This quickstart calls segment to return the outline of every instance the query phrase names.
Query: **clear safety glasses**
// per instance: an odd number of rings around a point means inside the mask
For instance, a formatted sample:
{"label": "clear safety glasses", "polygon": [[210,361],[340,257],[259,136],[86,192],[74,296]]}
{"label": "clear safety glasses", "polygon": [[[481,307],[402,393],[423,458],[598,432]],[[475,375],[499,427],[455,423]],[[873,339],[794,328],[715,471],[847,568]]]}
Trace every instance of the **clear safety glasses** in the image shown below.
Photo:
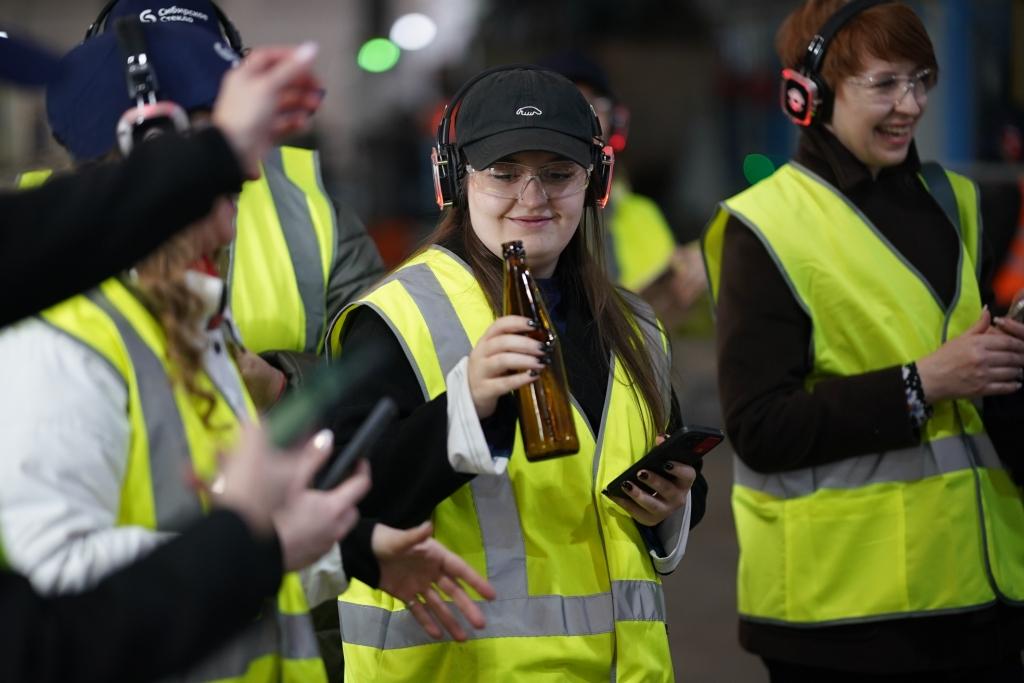
{"label": "clear safety glasses", "polygon": [[913,95],[918,104],[925,102],[928,93],[935,84],[936,79],[933,70],[925,68],[912,75],[885,74],[876,76],[850,77],[848,82],[860,87],[865,93],[868,100],[874,104],[898,106],[910,91]]}
{"label": "clear safety glasses", "polygon": [[536,179],[547,199],[556,199],[576,194],[584,190],[588,186],[591,170],[570,161],[558,161],[536,168],[512,162],[497,162],[485,169],[479,170],[467,167],[470,180],[480,192],[497,197],[517,200],[522,198],[531,180]]}

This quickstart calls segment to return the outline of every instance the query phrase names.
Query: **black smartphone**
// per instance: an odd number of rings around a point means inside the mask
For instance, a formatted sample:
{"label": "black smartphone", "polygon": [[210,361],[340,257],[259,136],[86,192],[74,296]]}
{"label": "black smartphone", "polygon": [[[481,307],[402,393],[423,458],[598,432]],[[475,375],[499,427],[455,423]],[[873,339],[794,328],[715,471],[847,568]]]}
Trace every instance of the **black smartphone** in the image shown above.
{"label": "black smartphone", "polygon": [[314,486],[321,490],[329,490],[341,483],[349,474],[359,457],[365,457],[369,449],[380,437],[397,416],[398,412],[397,406],[391,398],[382,396],[341,451],[331,462],[328,467],[317,475]]}
{"label": "black smartphone", "polygon": [[660,444],[656,446],[642,458],[613,480],[602,492],[606,496],[630,497],[621,487],[627,481],[648,493],[654,492],[636,476],[640,470],[647,470],[663,476],[672,476],[664,471],[663,466],[667,461],[673,461],[696,467],[700,462],[705,454],[720,444],[724,439],[724,435],[720,429],[690,425],[681,428]]}

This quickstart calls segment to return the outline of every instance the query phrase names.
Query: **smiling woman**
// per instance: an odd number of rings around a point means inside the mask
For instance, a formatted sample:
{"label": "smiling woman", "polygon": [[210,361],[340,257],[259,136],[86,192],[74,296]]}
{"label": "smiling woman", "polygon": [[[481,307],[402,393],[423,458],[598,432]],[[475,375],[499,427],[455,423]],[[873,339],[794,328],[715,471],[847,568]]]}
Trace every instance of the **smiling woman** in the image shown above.
{"label": "smiling woman", "polygon": [[[659,574],[671,571],[680,560],[690,523],[700,517],[707,486],[693,469],[679,463],[639,475],[655,494],[633,487],[629,500],[596,495],[604,486],[652,448],[658,435],[679,426],[678,408],[670,389],[668,343],[652,313],[640,300],[617,291],[605,274],[599,211],[608,192],[612,160],[594,112],[573,82],[538,67],[503,67],[479,75],[459,92],[442,121],[434,155],[439,204],[447,208],[427,247],[342,313],[329,336],[333,356],[364,345],[387,346],[392,360],[378,381],[378,391],[397,397],[404,417],[372,454],[376,476],[415,478],[400,501],[393,496],[367,497],[361,511],[398,524],[414,523],[432,513],[438,538],[448,542],[492,580],[500,598],[489,626],[461,645],[428,642],[411,630],[418,604],[404,605],[356,583],[341,599],[346,674],[357,680],[398,681],[444,680],[518,682],[541,670],[560,680],[673,680]],[[527,336],[540,323],[521,316],[502,316],[502,243],[520,240],[564,349],[579,451],[571,456],[539,462],[528,462],[516,427],[517,413],[510,391],[535,381],[552,366],[551,346]]]}
{"label": "smiling woman", "polygon": [[[1024,354],[1024,325],[993,319],[983,307],[990,297],[977,190],[970,180],[919,160],[913,136],[939,73],[932,44],[920,19],[905,4],[880,0],[807,0],[786,19],[776,39],[784,74],[783,106],[794,121],[804,127],[794,160],[744,192],[723,202],[704,233],[703,246],[717,315],[719,380],[727,430],[737,452],[733,504],[741,550],[738,581],[741,644],[764,659],[773,683],[807,681],[1021,680],[1021,609],[995,602],[1019,604],[1024,595],[1024,557],[1019,553],[1024,504],[1002,461],[1024,453],[1024,439],[995,448],[986,431],[988,409],[1019,390]],[[1024,418],[1019,402],[998,408]]]}

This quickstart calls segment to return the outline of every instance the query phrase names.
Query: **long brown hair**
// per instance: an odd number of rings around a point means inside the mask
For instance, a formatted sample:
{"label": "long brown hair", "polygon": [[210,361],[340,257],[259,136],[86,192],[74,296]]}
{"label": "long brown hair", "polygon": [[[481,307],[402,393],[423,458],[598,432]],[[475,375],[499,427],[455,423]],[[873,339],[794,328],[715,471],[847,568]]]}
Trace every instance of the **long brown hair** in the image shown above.
{"label": "long brown hair", "polygon": [[[587,186],[583,217],[577,230],[559,257],[557,270],[566,295],[584,306],[597,327],[596,341],[604,357],[614,354],[620,358],[630,378],[634,399],[653,435],[659,433],[667,419],[655,370],[645,346],[643,335],[631,319],[647,315],[630,307],[608,277],[605,262],[605,229],[598,209],[593,186]],[[486,247],[473,230],[466,202],[466,184],[464,178],[460,200],[446,211],[438,226],[426,240],[426,245],[455,242],[461,244],[468,261],[496,316],[502,315],[503,261]]]}
{"label": "long brown hair", "polygon": [[163,245],[136,266],[137,280],[136,285],[146,305],[157,318],[166,335],[168,359],[172,368],[171,381],[181,383],[188,394],[196,400],[204,426],[212,428],[210,421],[217,397],[199,385],[197,378],[203,367],[203,354],[207,341],[200,325],[205,311],[202,300],[187,286],[185,276],[190,259],[190,251],[186,245],[190,233],[187,229]]}

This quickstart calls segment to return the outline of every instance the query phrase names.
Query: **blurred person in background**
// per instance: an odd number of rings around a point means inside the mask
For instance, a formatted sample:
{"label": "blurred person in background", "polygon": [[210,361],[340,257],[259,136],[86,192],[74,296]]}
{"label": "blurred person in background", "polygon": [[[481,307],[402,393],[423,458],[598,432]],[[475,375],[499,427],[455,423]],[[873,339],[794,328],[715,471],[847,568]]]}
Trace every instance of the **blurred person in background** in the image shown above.
{"label": "blurred person in background", "polygon": [[[181,472],[190,467],[201,480],[212,476],[216,452],[232,442],[241,422],[255,418],[254,406],[229,355],[220,326],[223,284],[205,270],[212,253],[234,235],[232,198],[221,195],[208,214],[124,275],[104,281],[98,288],[60,304],[0,334],[0,358],[9,379],[0,395],[3,407],[0,491],[0,524],[8,560],[44,592],[78,591],[143,555],[205,513],[209,496],[186,487]],[[186,26],[145,26],[133,18],[113,33],[92,37],[64,58],[64,73],[48,90],[48,108],[54,120],[67,121],[69,107],[85,121],[100,110],[113,82],[124,88],[125,64],[174,65],[187,73],[190,65],[215,78],[188,80],[190,88],[215,90],[220,78],[233,61],[202,30]],[[296,574],[286,574],[276,601],[232,643],[215,653],[189,675],[195,679],[324,680],[325,676],[306,611],[306,600]],[[466,579],[487,595],[487,584],[436,542],[426,540],[429,528],[403,532],[379,527],[367,552],[380,560],[381,581],[411,592],[429,591],[432,581]],[[336,494],[307,491],[275,521],[286,567],[294,571],[317,560],[326,548],[318,541],[328,529],[333,543],[355,522],[351,505],[339,507]],[[171,123],[188,126],[187,117],[168,99],[157,100],[153,90],[140,92],[154,109],[135,108],[130,147]],[[332,597],[345,585],[336,544],[307,577],[308,584]],[[304,122],[319,100],[318,81],[285,106]],[[77,137],[93,131],[85,126],[63,130],[69,145],[88,144]],[[175,68],[167,68],[162,95],[175,93]],[[267,53],[256,52],[247,63],[266,63]],[[188,64],[170,58],[184,48]],[[471,624],[483,623],[477,612],[466,614]],[[112,98],[130,107],[123,90]],[[85,104],[99,97],[95,111]]]}
{"label": "blurred person in background", "polygon": [[[605,214],[607,262],[611,279],[618,284],[640,295],[651,304],[660,319],[670,327],[681,319],[694,303],[707,289],[706,275],[698,243],[678,245],[673,232],[661,210],[653,200],[633,191],[624,167],[619,163],[613,181],[612,192]],[[560,73],[574,82],[594,108],[600,120],[604,137],[617,154],[624,150],[628,141],[629,108],[615,96],[605,70],[580,51],[566,51],[539,59],[539,64]]]}
{"label": "blurred person in background", "polygon": [[[577,87],[556,72],[535,67],[502,67],[483,72],[456,93],[439,128],[436,151],[445,158],[452,183],[440,185],[438,203],[448,207],[426,247],[344,312],[329,333],[329,352],[340,359],[367,346],[384,347],[390,362],[362,398],[370,406],[383,394],[397,399],[401,419],[372,451],[377,494],[364,500],[361,513],[398,525],[413,524],[432,514],[437,537],[490,578],[502,599],[485,608],[490,624],[463,644],[430,643],[415,625],[434,597],[403,602],[356,582],[339,598],[347,678],[354,681],[673,680],[660,577],[679,565],[690,529],[703,515],[707,485],[691,467],[672,462],[664,471],[640,473],[655,495],[631,487],[628,500],[601,496],[602,488],[653,447],[659,435],[682,424],[668,379],[669,345],[651,309],[640,298],[616,288],[606,275],[599,204],[610,189],[597,117]],[[580,449],[574,456],[528,463],[517,428],[517,412],[510,391],[534,381],[550,361],[551,347],[525,336],[532,320],[502,314],[502,243],[520,239],[562,343]],[[401,496],[382,482],[410,480]],[[335,429],[344,436],[350,421],[340,414]]]}
{"label": "blurred person in background", "polygon": [[[237,202],[238,237],[216,255],[216,265],[227,281],[234,344],[239,348],[238,362],[250,393],[261,411],[271,407],[289,386],[299,386],[304,376],[318,364],[327,322],[350,300],[383,273],[377,250],[358,217],[349,208],[335,204],[324,188],[318,151],[289,146],[273,146],[261,160],[259,178],[246,183]],[[147,0],[110,0],[89,29],[89,35],[100,35],[120,17],[135,17],[161,25],[182,25],[208,31],[223,56],[234,61],[246,52],[241,34],[211,0],[189,0],[155,5]],[[56,136],[77,139],[77,144],[64,144],[77,162],[95,159],[114,146],[114,127],[108,127],[107,119],[119,117],[124,107],[107,95],[105,109],[94,109],[84,122],[69,114],[67,120],[54,121]],[[182,75],[168,74],[169,84],[189,113],[207,110],[212,102],[210,89],[184,83],[186,74],[195,82],[216,81],[221,71],[192,73],[207,66],[194,63],[182,45],[173,55]],[[23,176],[26,183],[41,182],[48,174],[36,172]],[[89,135],[75,135],[75,131],[88,128]]]}
{"label": "blurred person in background", "polygon": [[712,293],[717,305],[719,384],[727,430],[737,452],[733,505],[740,547],[738,586],[741,645],[764,659],[772,681],[1020,681],[1024,590],[1024,504],[1006,466],[1024,456],[1022,392],[1024,325],[991,315],[985,305],[991,298],[976,186],[966,178],[920,161],[913,136],[940,73],[931,41],[919,17],[903,2],[808,0],[788,15],[775,41],[783,66],[783,108],[803,128],[795,158],[766,179],[722,203],[702,237]]}

